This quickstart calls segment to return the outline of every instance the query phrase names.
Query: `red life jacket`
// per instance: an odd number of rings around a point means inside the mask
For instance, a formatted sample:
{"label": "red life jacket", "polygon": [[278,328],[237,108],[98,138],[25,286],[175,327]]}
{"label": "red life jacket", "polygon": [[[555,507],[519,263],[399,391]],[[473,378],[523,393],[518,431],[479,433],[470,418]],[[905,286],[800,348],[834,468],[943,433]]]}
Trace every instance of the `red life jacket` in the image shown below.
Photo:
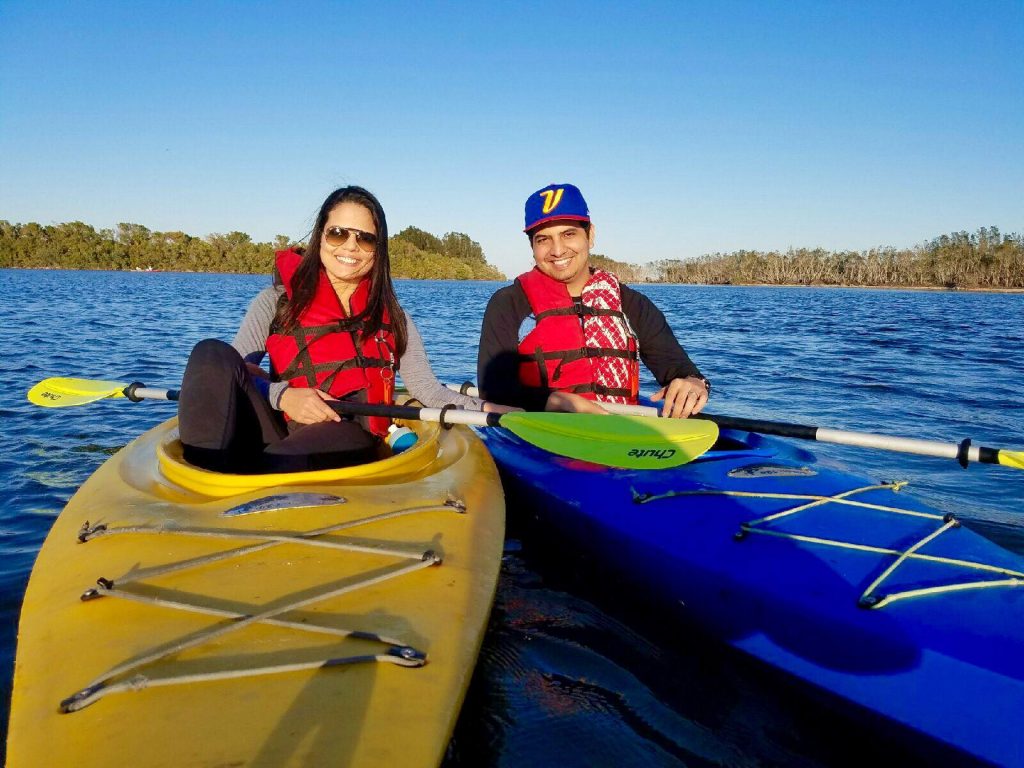
{"label": "red life jacket", "polygon": [[582,306],[577,309],[565,285],[535,269],[516,278],[531,307],[537,325],[520,342],[518,350],[520,356],[519,381],[526,386],[547,388],[579,394],[587,399],[619,403],[636,404],[639,388],[639,367],[638,342],[622,310],[621,293],[618,280],[613,274],[599,270],[593,271],[581,294]]}
{"label": "red life jacket", "polygon": [[[367,277],[360,282],[350,300],[352,317],[346,315],[323,269],[321,269],[313,301],[299,317],[299,325],[290,331],[273,327],[266,343],[274,379],[287,381],[292,387],[315,387],[339,399],[360,391],[366,391],[366,402],[373,404],[392,404],[396,368],[395,351],[396,345],[386,309],[381,329],[369,337],[364,337],[361,315],[367,308],[370,281]],[[275,260],[288,297],[292,298],[292,279],[302,257],[294,250],[278,251]],[[383,417],[368,417],[368,430],[384,437],[391,420]]]}

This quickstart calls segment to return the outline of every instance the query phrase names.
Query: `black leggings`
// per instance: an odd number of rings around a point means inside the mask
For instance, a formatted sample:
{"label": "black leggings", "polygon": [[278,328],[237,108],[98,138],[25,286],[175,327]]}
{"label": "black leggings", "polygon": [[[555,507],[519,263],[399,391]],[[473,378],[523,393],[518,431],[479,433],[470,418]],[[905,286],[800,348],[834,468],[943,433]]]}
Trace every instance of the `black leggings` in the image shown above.
{"label": "black leggings", "polygon": [[216,339],[208,339],[198,343],[190,355],[182,381],[179,403],[179,430],[186,460],[207,470],[244,474],[301,471],[359,464],[380,458],[384,452],[381,440],[368,432],[356,421],[327,422],[305,425],[285,420],[282,414],[273,409],[257,386],[239,353],[228,344]]}

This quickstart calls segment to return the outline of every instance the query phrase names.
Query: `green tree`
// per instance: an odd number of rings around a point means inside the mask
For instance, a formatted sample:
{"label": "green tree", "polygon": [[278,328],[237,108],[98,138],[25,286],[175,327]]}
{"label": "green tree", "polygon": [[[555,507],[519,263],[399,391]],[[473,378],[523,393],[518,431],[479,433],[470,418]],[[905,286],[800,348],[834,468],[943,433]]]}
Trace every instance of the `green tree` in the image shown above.
{"label": "green tree", "polygon": [[441,241],[435,236],[431,234],[410,225],[392,238],[410,243],[424,252],[440,253],[444,253],[444,247]]}

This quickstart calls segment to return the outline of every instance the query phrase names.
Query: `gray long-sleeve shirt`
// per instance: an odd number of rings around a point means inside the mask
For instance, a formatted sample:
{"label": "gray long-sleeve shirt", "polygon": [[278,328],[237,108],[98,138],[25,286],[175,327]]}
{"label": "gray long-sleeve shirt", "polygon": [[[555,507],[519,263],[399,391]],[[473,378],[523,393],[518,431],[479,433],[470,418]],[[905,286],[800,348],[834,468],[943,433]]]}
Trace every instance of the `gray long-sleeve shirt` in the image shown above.
{"label": "gray long-sleeve shirt", "polygon": [[[407,347],[400,360],[400,375],[410,395],[429,407],[441,407],[449,404],[479,410],[485,401],[463,395],[448,389],[437,379],[431,367],[419,332],[411,317],[406,313]],[[266,343],[283,287],[269,286],[260,292],[252,301],[232,344],[247,362],[259,364],[266,353]],[[268,398],[272,406],[279,410],[280,396],[288,386],[288,382],[274,382],[269,385]]]}

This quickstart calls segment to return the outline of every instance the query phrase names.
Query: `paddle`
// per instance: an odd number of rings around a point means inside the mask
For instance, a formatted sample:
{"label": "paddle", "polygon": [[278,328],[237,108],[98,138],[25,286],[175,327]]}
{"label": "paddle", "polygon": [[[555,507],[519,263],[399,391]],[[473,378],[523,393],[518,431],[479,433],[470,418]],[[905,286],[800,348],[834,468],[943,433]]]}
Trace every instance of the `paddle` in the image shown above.
{"label": "paddle", "polygon": [[[807,425],[716,415],[703,413],[691,418],[712,422],[724,428],[792,438],[868,448],[872,448],[932,457],[956,459],[965,469],[970,462],[1000,465],[1024,470],[1024,451],[1019,451],[978,446],[972,446],[969,438],[957,443],[950,443],[870,433],[839,430]],[[653,417],[660,417],[660,410],[654,407],[601,403],[602,407],[611,413]],[[470,385],[465,384],[460,387],[449,385],[451,389],[473,397],[478,397],[478,390]]]}
{"label": "paddle", "polygon": [[965,468],[972,462],[1000,465],[1024,470],[1024,452],[971,445],[971,439],[967,438],[958,443],[951,443],[862,432],[839,430],[816,426],[714,415],[702,413],[693,418],[715,422],[719,427],[801,439],[845,445],[879,449],[934,457],[955,459]]}
{"label": "paddle", "polygon": [[134,402],[149,399],[178,400],[178,390],[151,389],[138,382],[127,384],[120,382],[74,378],[53,377],[43,380],[31,388],[27,394],[28,400],[34,404],[45,407],[68,407],[88,404],[102,399],[126,397]]}
{"label": "paddle", "polygon": [[[331,406],[341,414],[382,416],[390,418],[507,429],[525,441],[552,453],[608,466],[632,469],[654,469],[674,467],[687,463],[707,451],[718,438],[718,426],[708,422],[681,420],[654,420],[639,416],[617,415],[515,412],[500,414],[469,410],[424,408],[353,403],[346,401],[331,401]],[[45,407],[64,407],[82,405],[102,399],[125,397],[137,402],[143,399],[178,400],[178,391],[147,388],[139,383],[126,384],[117,382],[67,378],[51,378],[38,383],[28,393],[29,402]]]}

